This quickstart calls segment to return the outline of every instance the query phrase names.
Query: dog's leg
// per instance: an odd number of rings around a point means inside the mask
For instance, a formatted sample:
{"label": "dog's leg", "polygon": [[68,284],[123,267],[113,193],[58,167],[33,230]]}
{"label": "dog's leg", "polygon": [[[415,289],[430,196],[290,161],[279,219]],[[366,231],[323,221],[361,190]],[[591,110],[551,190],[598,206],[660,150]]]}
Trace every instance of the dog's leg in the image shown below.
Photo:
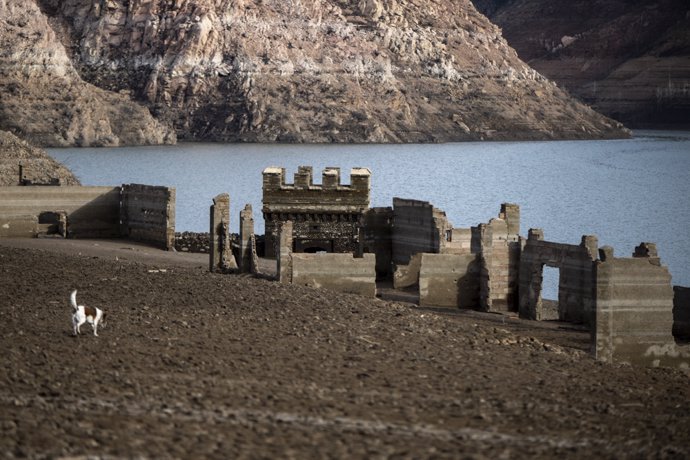
{"label": "dog's leg", "polygon": [[94,320],[93,325],[94,336],[98,336],[97,331],[97,322],[95,321]]}

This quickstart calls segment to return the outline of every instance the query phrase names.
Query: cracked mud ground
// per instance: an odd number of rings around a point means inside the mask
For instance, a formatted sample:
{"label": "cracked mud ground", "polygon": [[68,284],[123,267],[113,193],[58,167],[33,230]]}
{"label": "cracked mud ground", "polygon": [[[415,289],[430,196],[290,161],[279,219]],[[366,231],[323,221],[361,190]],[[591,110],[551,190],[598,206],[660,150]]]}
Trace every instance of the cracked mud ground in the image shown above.
{"label": "cracked mud ground", "polygon": [[[18,457],[259,458],[581,458],[687,458],[690,454],[690,388],[688,376],[677,370],[640,368],[597,363],[587,353],[588,335],[580,331],[479,314],[443,314],[398,303],[332,293],[242,276],[209,274],[204,265],[117,259],[111,254],[68,255],[46,250],[5,247],[0,243],[0,339],[2,343],[0,374],[0,457]],[[95,338],[87,325],[78,339],[71,336],[69,293],[77,288],[79,303],[101,307],[109,313],[109,323]]]}

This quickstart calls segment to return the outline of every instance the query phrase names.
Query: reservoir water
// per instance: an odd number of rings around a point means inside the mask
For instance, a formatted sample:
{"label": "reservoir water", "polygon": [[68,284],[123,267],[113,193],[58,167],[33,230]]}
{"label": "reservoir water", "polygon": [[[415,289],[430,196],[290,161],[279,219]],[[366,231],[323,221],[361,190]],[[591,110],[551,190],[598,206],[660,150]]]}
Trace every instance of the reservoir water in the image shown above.
{"label": "reservoir water", "polygon": [[[239,212],[246,202],[254,207],[257,234],[264,232],[261,213],[262,171],[267,166],[286,167],[289,183],[300,164],[314,166],[315,182],[320,182],[320,171],[327,166],[338,166],[343,172],[343,183],[349,183],[349,168],[366,167],[372,171],[371,206],[391,206],[393,197],[411,198],[428,201],[445,212],[455,227],[470,227],[496,216],[503,201],[521,205],[521,234],[526,235],[529,228],[543,228],[546,240],[578,245],[583,234],[597,234],[600,246],[613,245],[616,256],[629,257],[640,242],[656,242],[663,263],[669,267],[675,284],[690,287],[690,132],[640,131],[633,139],[604,141],[494,142],[410,145],[177,144],[173,146],[48,149],[51,155],[68,166],[85,185],[117,185],[129,182],[176,187],[176,231],[208,231],[210,200],[219,193],[228,192],[231,198],[232,231],[238,232]],[[554,298],[547,285],[555,283],[545,279],[544,296]]]}

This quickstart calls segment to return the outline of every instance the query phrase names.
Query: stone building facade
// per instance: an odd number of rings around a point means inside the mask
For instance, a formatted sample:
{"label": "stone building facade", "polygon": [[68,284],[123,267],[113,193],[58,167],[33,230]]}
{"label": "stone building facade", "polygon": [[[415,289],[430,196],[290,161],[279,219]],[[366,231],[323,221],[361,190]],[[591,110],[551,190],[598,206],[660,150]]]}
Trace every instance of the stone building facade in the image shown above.
{"label": "stone building facade", "polygon": [[322,174],[322,184],[313,184],[313,172],[311,167],[300,166],[294,176],[294,184],[286,183],[285,168],[268,167],[263,172],[263,215],[265,222],[266,257],[276,257],[276,245],[279,223],[291,221],[293,225],[293,251],[297,253],[311,252],[350,253],[358,251],[360,230],[364,213],[369,209],[371,173],[367,168],[352,168],[350,175],[350,185],[341,185],[340,168],[325,168]]}

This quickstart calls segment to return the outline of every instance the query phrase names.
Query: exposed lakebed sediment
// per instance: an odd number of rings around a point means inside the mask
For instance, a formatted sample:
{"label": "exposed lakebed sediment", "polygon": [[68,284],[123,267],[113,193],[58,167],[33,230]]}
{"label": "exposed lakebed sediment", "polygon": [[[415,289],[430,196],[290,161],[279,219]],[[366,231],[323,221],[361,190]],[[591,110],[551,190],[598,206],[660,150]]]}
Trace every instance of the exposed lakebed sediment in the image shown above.
{"label": "exposed lakebed sediment", "polygon": [[[676,370],[638,368],[597,363],[587,352],[588,334],[574,330],[473,313],[441,314],[404,304],[333,293],[243,276],[210,274],[205,266],[143,259],[133,251],[118,258],[93,246],[82,255],[59,253],[54,250],[0,247],[1,337],[4,352],[0,369],[0,449],[9,456],[113,455],[118,456],[200,456],[365,457],[393,455],[455,457],[463,455],[579,458],[596,453],[599,458],[688,456],[689,394],[686,375]],[[107,309],[110,323],[98,334],[71,338],[69,291],[79,288],[78,301]]]}

